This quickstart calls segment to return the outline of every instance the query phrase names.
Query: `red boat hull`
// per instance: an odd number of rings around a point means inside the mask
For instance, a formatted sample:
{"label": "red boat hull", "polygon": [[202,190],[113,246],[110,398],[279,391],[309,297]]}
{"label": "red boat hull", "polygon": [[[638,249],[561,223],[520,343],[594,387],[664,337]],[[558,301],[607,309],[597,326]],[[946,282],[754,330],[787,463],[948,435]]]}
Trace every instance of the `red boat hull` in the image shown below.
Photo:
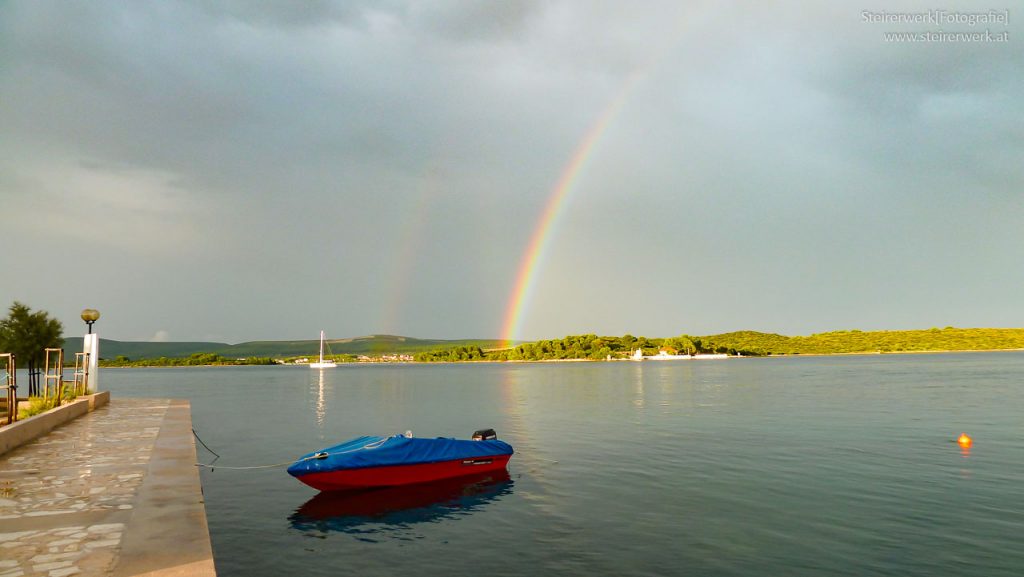
{"label": "red boat hull", "polygon": [[321,491],[354,490],[407,485],[430,482],[504,469],[512,455],[494,455],[423,464],[373,467],[311,473],[297,477],[301,482]]}

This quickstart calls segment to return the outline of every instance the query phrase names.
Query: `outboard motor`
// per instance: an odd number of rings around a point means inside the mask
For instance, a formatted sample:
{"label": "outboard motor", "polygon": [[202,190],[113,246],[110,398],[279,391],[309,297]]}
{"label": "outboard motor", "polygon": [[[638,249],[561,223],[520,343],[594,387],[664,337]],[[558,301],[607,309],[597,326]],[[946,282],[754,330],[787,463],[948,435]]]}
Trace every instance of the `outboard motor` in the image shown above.
{"label": "outboard motor", "polygon": [[472,436],[472,440],[497,440],[496,432],[492,429],[482,429],[474,432]]}

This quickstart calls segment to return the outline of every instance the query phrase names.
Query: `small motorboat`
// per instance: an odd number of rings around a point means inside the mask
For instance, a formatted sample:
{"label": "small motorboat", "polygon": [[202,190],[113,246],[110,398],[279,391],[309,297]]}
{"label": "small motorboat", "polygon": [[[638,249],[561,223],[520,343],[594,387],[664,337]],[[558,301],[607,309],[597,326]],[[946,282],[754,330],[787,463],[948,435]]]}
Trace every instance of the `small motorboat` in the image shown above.
{"label": "small motorboat", "polygon": [[389,437],[364,436],[302,456],[288,468],[287,472],[309,486],[322,491],[354,490],[398,486],[430,482],[504,469],[514,451],[510,445],[498,439],[492,428],[475,432],[471,441],[448,438],[415,438],[410,432]]}

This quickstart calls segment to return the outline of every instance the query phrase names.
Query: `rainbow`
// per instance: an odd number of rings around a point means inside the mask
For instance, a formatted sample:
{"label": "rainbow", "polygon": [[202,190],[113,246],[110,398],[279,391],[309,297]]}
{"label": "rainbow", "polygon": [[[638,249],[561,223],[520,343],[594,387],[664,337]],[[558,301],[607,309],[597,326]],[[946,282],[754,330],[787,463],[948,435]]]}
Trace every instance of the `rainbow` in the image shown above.
{"label": "rainbow", "polygon": [[553,232],[565,211],[578,179],[600,140],[620,111],[644,69],[633,73],[588,130],[561,174],[550,195],[519,266],[513,290],[506,309],[501,337],[507,348],[518,336],[524,314],[530,303],[534,290],[537,273],[542,267]]}
{"label": "rainbow", "polygon": [[428,167],[421,182],[421,189],[417,198],[410,203],[403,203],[409,207],[402,221],[398,227],[400,231],[399,251],[392,259],[391,269],[384,294],[383,308],[378,325],[387,334],[403,334],[401,323],[403,313],[407,312],[404,306],[408,301],[408,292],[414,283],[410,280],[415,271],[418,246],[422,246],[429,216],[429,208],[441,189],[438,167],[434,164]]}

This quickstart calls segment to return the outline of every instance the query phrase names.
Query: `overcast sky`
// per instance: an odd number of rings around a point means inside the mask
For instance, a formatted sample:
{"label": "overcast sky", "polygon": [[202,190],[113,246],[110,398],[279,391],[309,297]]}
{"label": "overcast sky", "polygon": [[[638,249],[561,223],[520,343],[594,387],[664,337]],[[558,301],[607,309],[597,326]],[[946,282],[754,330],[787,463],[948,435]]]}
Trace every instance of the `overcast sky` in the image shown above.
{"label": "overcast sky", "polygon": [[[620,94],[625,99],[586,161],[550,239],[519,338],[534,339],[585,333],[667,336],[749,329],[798,335],[845,328],[1024,327],[1024,33],[1021,1],[974,7],[911,3],[788,3],[524,1],[88,2],[11,1],[0,3],[0,307],[17,300],[61,318],[69,335],[82,332],[79,310],[99,308],[98,333],[119,340],[247,340],[316,338],[321,328],[334,338],[384,333],[430,338],[499,337],[519,265],[552,191],[587,132]],[[864,13],[936,10],[1010,10],[1009,24],[867,22]],[[886,42],[884,32],[1008,31],[1007,42]]]}

